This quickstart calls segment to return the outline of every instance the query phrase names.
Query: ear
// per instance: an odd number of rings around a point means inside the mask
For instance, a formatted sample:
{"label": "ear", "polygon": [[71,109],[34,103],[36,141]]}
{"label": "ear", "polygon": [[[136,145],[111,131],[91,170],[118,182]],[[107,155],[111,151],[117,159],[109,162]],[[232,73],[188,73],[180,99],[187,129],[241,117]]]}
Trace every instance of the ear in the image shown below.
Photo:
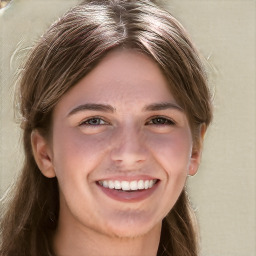
{"label": "ear", "polygon": [[52,178],[56,176],[55,173],[53,164],[52,159],[52,153],[49,145],[45,138],[40,134],[38,130],[34,130],[31,134],[31,142],[34,158],[37,164],[43,175],[49,178]]}
{"label": "ear", "polygon": [[189,173],[187,173],[191,176],[193,176],[196,174],[200,164],[202,152],[204,137],[206,130],[206,125],[204,124],[203,123],[200,127],[198,140],[195,147],[194,145],[193,147],[190,162],[189,169]]}

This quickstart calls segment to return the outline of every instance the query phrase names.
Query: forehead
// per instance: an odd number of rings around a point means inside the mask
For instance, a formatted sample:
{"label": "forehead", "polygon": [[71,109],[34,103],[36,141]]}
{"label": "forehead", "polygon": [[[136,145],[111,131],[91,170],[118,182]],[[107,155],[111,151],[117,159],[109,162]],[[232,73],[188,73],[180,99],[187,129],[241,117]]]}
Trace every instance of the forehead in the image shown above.
{"label": "forehead", "polygon": [[111,52],[87,75],[81,80],[69,91],[64,95],[57,106],[65,106],[88,103],[96,103],[116,105],[121,104],[127,107],[136,104],[137,108],[146,104],[150,104],[160,102],[170,102],[175,103],[175,99],[171,93],[168,82],[157,64],[149,57],[135,50],[118,49]]}

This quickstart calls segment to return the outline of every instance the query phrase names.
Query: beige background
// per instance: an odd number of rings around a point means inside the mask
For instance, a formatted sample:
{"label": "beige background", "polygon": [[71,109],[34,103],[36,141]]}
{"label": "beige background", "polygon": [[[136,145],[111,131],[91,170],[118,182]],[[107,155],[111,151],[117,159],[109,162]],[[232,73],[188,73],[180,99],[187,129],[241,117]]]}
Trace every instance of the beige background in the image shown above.
{"label": "beige background", "polygon": [[[256,183],[255,171],[256,141],[255,131],[256,121],[256,91],[256,1],[251,0],[235,0],[231,1],[211,0],[171,0],[165,1],[170,10],[182,23],[186,27],[197,46],[207,61],[211,87],[215,94],[215,114],[214,121],[207,134],[203,159],[199,173],[194,177],[190,179],[188,185],[193,204],[196,209],[201,228],[202,256],[256,256],[256,250]],[[18,125],[14,121],[12,100],[18,66],[21,60],[26,56],[28,49],[36,38],[62,13],[70,6],[77,2],[76,0],[14,0],[10,6],[0,11],[0,195],[2,195],[14,178],[19,169],[22,158]]]}

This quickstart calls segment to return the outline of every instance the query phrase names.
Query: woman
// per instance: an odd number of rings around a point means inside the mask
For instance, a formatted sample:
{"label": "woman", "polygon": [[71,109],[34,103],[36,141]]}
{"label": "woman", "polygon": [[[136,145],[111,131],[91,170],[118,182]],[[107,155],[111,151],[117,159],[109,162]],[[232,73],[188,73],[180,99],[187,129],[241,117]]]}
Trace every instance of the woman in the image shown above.
{"label": "woman", "polygon": [[149,1],[135,1],[121,0],[105,1],[93,0],[85,2],[69,11],[48,30],[32,51],[22,73],[19,90],[20,103],[23,120],[25,160],[21,175],[1,223],[2,240],[1,255],[57,255],[91,255],[164,255],[187,256],[198,255],[198,243],[196,225],[184,188],[187,175],[195,175],[199,165],[204,134],[212,118],[210,98],[205,74],[197,53],[181,25],[168,13]]}

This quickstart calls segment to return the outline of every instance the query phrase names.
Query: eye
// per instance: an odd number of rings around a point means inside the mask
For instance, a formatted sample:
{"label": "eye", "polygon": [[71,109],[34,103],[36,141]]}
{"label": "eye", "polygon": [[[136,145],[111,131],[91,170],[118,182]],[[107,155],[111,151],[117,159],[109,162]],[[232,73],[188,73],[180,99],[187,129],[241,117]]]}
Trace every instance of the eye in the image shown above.
{"label": "eye", "polygon": [[175,122],[170,119],[163,117],[159,116],[161,117],[156,117],[151,119],[151,120],[146,123],[146,125],[175,125]]}
{"label": "eye", "polygon": [[84,125],[89,126],[94,126],[107,125],[108,123],[101,118],[97,117],[92,117],[94,118],[90,118],[83,121],[78,125],[80,126]]}

